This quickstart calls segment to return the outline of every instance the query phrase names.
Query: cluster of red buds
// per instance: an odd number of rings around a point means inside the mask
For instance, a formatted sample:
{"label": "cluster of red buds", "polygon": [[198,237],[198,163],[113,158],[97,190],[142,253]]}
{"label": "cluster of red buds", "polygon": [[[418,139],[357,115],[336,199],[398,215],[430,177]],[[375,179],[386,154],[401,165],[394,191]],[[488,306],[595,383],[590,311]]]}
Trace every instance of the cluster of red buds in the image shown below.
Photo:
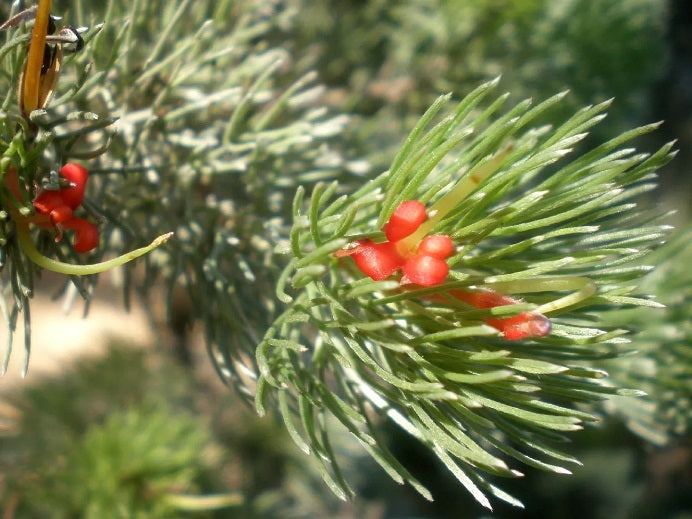
{"label": "cluster of red buds", "polygon": [[[56,242],[61,241],[64,230],[74,231],[73,249],[79,253],[86,253],[96,248],[99,242],[99,230],[95,224],[84,218],[74,216],[75,211],[82,205],[89,173],[84,167],[74,163],[67,163],[60,170],[60,180],[40,189],[35,189],[36,195],[32,203],[34,211],[29,211],[26,205],[27,186],[20,186],[18,170],[5,164],[0,172],[0,212],[7,213],[14,223],[17,244],[26,257],[40,268],[64,274],[81,276],[104,272],[124,264],[149,252],[165,243],[173,236],[172,231],[157,237],[148,245],[104,261],[84,265],[64,262],[46,256],[37,249],[32,236],[31,225],[56,231]],[[33,132],[36,128],[36,121],[32,118],[36,111],[45,107],[54,91],[60,72],[63,54],[79,51],[85,45],[81,35],[84,29],[67,26],[58,30],[55,23],[57,18],[50,15],[52,0],[38,0],[38,5],[26,9],[14,15],[0,26],[0,32],[32,20],[33,26],[25,66],[20,76],[18,98],[21,111],[27,121],[27,127]],[[22,141],[17,141],[15,152],[26,162]]]}
{"label": "cluster of red buds", "polygon": [[[383,229],[388,241],[376,243],[369,239],[359,240],[350,248],[341,250],[335,253],[336,257],[350,256],[362,273],[377,281],[384,280],[398,271],[402,271],[401,285],[412,284],[428,287],[440,285],[446,278],[449,272],[449,267],[445,260],[455,251],[451,237],[441,234],[424,235],[433,222],[428,221],[428,225],[421,227],[427,218],[425,205],[418,200],[408,200],[401,203],[395,210]],[[484,318],[486,323],[501,332],[506,339],[511,340],[545,336],[551,331],[550,321],[540,313],[532,312],[524,312],[515,316],[504,318]],[[460,290],[449,290],[446,294],[476,308],[483,309],[518,304],[520,301],[490,290],[475,292]],[[429,298],[444,302],[445,298],[440,293]]]}
{"label": "cluster of red buds", "polygon": [[[74,211],[82,204],[89,174],[84,167],[75,163],[67,163],[60,170],[60,175],[65,181],[65,185],[56,190],[52,189],[43,189],[36,197],[33,202],[33,206],[37,214],[29,218],[32,223],[43,228],[52,228],[57,232],[56,242],[62,240],[63,229],[74,230],[73,249],[79,253],[85,253],[90,251],[98,245],[99,233],[97,226],[88,220],[73,215]],[[19,200],[21,199],[18,187],[17,171],[11,168],[6,174],[6,184],[11,193]]]}
{"label": "cluster of red buds", "polygon": [[425,237],[417,243],[413,244],[404,239],[414,234],[426,218],[426,210],[424,204],[416,200],[402,202],[395,210],[384,228],[387,242],[375,243],[368,239],[359,241],[351,248],[339,251],[334,255],[338,257],[351,256],[360,270],[374,280],[384,280],[400,269],[403,275],[401,284],[411,283],[422,286],[435,286],[441,284],[447,276],[449,268],[445,260],[452,254],[454,249],[450,236],[438,234]]}

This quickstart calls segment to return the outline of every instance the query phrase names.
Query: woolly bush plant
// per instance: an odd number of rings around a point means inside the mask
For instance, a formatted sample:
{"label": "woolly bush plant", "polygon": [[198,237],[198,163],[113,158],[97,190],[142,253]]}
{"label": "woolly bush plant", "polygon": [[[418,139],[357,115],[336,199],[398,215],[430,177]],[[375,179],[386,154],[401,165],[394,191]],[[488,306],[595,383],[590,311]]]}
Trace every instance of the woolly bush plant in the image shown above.
{"label": "woolly bush plant", "polygon": [[[483,506],[490,507],[489,495],[519,506],[521,501],[499,489],[497,479],[521,476],[521,464],[563,474],[577,461],[560,446],[566,436],[599,419],[595,403],[615,395],[638,395],[642,392],[608,377],[599,362],[628,353],[628,331],[603,319],[607,311],[627,307],[661,307],[636,287],[648,267],[639,261],[663,241],[668,229],[658,213],[637,202],[654,187],[656,173],[673,155],[671,143],[650,154],[636,152],[630,141],[657,128],[656,123],[629,131],[576,156],[571,151],[604,116],[610,101],[583,108],[553,127],[542,122],[563,103],[565,92],[534,105],[528,100],[505,108],[507,95],[496,95],[497,80],[483,84],[461,100],[440,96],[412,129],[385,173],[371,174],[341,148],[348,117],[331,113],[312,72],[299,76],[300,65],[286,49],[270,44],[292,23],[296,12],[280,2],[133,2],[76,3],[62,14],[84,39],[84,50],[64,57],[54,99],[44,107],[16,99],[17,83],[28,89],[24,66],[32,19],[7,28],[0,54],[4,72],[0,80],[5,96],[0,119],[3,311],[9,333],[7,356],[20,315],[28,332],[34,279],[44,268],[64,272],[86,298],[97,282],[93,273],[132,259],[127,250],[148,255],[124,267],[125,295],[133,288],[150,304],[154,285],[165,287],[168,302],[176,286],[188,294],[192,315],[203,323],[208,351],[220,377],[254,402],[258,412],[276,411],[296,444],[320,462],[324,480],[339,498],[354,496],[331,442],[334,427],[346,428],[395,481],[411,483],[425,498],[433,497],[389,451],[379,432],[383,421],[391,421],[424,444]],[[353,264],[348,246],[383,242],[382,228],[402,201],[418,200],[428,208],[428,218],[418,231],[449,236],[454,246],[445,279],[430,286],[413,286],[397,273],[374,281]],[[55,172],[73,160],[85,164],[91,175],[85,204],[99,221],[100,242],[87,259],[54,239],[54,233],[34,228],[36,188],[66,190]],[[510,341],[504,329],[491,323],[539,315],[552,329]],[[490,294],[503,298],[503,303],[484,306],[465,302],[463,294]],[[83,265],[116,254],[126,255],[96,268]],[[69,45],[52,40],[48,48]]]}

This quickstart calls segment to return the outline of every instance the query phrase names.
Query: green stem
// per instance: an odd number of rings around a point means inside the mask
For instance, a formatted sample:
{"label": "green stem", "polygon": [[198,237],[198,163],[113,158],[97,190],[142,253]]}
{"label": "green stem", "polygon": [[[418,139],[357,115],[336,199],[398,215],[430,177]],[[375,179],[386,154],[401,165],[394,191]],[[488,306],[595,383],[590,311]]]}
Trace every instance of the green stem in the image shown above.
{"label": "green stem", "polygon": [[205,511],[242,505],[244,501],[243,495],[236,493],[229,493],[227,494],[199,495],[167,494],[164,499],[170,505],[180,510],[191,511]]}
{"label": "green stem", "polygon": [[97,263],[82,265],[71,264],[55,260],[41,254],[36,248],[32,238],[28,221],[10,201],[5,199],[5,206],[15,223],[19,245],[25,255],[37,265],[47,270],[68,275],[77,275],[81,276],[100,273],[122,265],[147,253],[165,243],[174,235],[172,231],[156,238],[147,246],[132,251],[107,261]]}
{"label": "green stem", "polygon": [[595,294],[597,290],[596,286],[591,279],[577,276],[567,276],[565,277],[554,277],[536,278],[483,284],[483,286],[504,294],[545,292],[550,291],[561,291],[574,290],[574,292],[539,306],[532,311],[537,313],[546,314],[576,304]]}
{"label": "green stem", "polygon": [[451,190],[434,203],[427,212],[429,216],[418,228],[415,232],[397,243],[397,249],[401,252],[415,250],[420,242],[439,221],[452,211],[482,183],[502,166],[507,156],[513,149],[513,145],[508,145],[489,160],[470,172]]}

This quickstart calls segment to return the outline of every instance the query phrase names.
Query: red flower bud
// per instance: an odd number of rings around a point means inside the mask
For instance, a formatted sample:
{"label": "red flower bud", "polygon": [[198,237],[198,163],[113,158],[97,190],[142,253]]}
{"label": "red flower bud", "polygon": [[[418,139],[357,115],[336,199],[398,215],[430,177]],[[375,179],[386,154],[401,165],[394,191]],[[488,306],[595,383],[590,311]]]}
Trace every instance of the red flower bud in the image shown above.
{"label": "red flower bud", "polygon": [[[542,314],[531,312],[525,312],[515,316],[504,318],[484,318],[485,322],[503,333],[504,337],[509,340],[517,340],[532,337],[543,337],[551,332],[551,322]],[[453,290],[448,293],[458,299],[477,308],[483,309],[515,304],[520,302],[511,297],[491,291],[477,292],[471,292],[460,290]]]}
{"label": "red flower bud", "polygon": [[424,238],[418,247],[418,254],[430,256],[441,259],[446,259],[453,253],[454,249],[453,243],[450,237],[446,235],[431,235]]}
{"label": "red flower bud", "polygon": [[[85,219],[73,217],[73,211],[82,203],[88,177],[88,171],[78,164],[68,163],[63,166],[60,171],[61,176],[69,181],[73,185],[56,190],[45,189],[34,199],[33,204],[37,214],[32,215],[28,220],[37,226],[54,229],[57,233],[55,241],[59,242],[62,238],[63,229],[75,230],[73,245],[74,250],[79,253],[88,252],[96,247],[99,241],[99,232],[97,226]],[[8,189],[17,200],[21,199],[17,171],[13,168],[9,168],[5,175],[5,183]]]}
{"label": "red flower bud", "polygon": [[377,281],[384,280],[400,268],[402,259],[397,253],[393,243],[385,242],[376,244],[369,240],[363,240],[359,246],[351,250],[349,255],[352,256],[358,268],[365,274]]}
{"label": "red flower bud", "polygon": [[97,226],[85,219],[75,217],[64,222],[63,226],[67,229],[71,229],[75,230],[73,245],[74,250],[79,253],[86,253],[93,249],[98,245],[99,237],[99,232]]}
{"label": "red flower bud", "polygon": [[59,190],[65,204],[72,208],[73,210],[80,206],[83,200],[89,173],[85,168],[78,164],[74,163],[67,163],[60,169],[60,175],[74,185]]}
{"label": "red flower bud", "polygon": [[489,318],[485,319],[486,323],[502,332],[504,337],[509,340],[518,340],[533,337],[541,337],[550,333],[551,329],[551,324],[549,320],[541,314],[529,312],[524,313],[508,318],[495,319]]}
{"label": "red flower bud", "polygon": [[402,270],[404,277],[401,283],[409,282],[423,286],[433,286],[441,284],[445,279],[449,271],[449,267],[444,260],[433,256],[419,254],[405,261]]}
{"label": "red flower bud", "polygon": [[62,223],[72,216],[72,208],[65,204],[61,191],[47,190],[43,190],[33,203],[34,207],[38,213],[50,216],[51,224],[56,225]]}
{"label": "red flower bud", "polygon": [[451,239],[445,235],[434,235],[426,237],[418,243],[405,243],[401,241],[415,232],[426,219],[425,205],[415,199],[400,203],[383,229],[388,241],[376,244],[369,240],[361,240],[356,247],[337,251],[335,257],[352,256],[358,268],[365,274],[376,280],[384,280],[402,267],[403,273],[401,284],[412,283],[424,286],[434,286],[443,283],[450,269],[444,260],[453,253],[454,247]]}
{"label": "red flower bud", "polygon": [[426,218],[426,212],[425,205],[419,201],[415,200],[403,201],[394,211],[384,229],[388,241],[393,242],[400,240],[412,234]]}

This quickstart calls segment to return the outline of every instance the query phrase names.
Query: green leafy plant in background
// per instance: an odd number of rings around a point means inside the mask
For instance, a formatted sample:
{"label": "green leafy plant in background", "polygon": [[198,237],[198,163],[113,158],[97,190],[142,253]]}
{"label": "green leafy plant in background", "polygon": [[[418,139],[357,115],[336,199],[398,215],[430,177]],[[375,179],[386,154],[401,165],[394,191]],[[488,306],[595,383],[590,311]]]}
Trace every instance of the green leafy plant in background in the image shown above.
{"label": "green leafy plant in background", "polygon": [[[566,117],[584,105],[616,97],[618,101],[610,108],[608,129],[593,128],[598,140],[605,140],[614,134],[651,120],[652,116],[643,109],[643,103],[651,89],[662,79],[666,62],[665,35],[667,3],[656,0],[629,0],[618,2],[603,0],[481,0],[408,0],[392,3],[385,0],[373,0],[366,2],[311,2],[312,16],[298,18],[296,43],[314,58],[327,83],[347,87],[343,93],[347,105],[357,113],[368,115],[359,129],[363,137],[357,141],[378,166],[386,167],[390,158],[383,150],[395,152],[400,136],[441,92],[452,91],[462,96],[483,82],[502,74],[514,101],[529,97],[542,99],[566,88],[572,92],[555,111],[553,116]],[[302,0],[295,0],[294,5],[303,6]]]}
{"label": "green leafy plant in background", "polygon": [[616,398],[609,402],[615,412],[620,413],[630,429],[653,444],[664,445],[672,438],[682,438],[689,433],[692,423],[692,388],[689,383],[692,367],[692,353],[689,346],[692,342],[692,275],[687,267],[692,256],[692,231],[688,225],[679,230],[666,245],[657,251],[652,259],[658,267],[643,279],[642,288],[658,292],[660,300],[666,307],[661,311],[652,313],[640,308],[615,311],[608,318],[613,324],[641,330],[633,339],[632,354],[616,361],[605,361],[604,366],[618,383],[643,389],[648,395],[642,399]]}
{"label": "green leafy plant in background", "polygon": [[[87,517],[101,517],[114,514],[124,517],[136,510],[143,517],[166,517],[186,502],[200,501],[198,497],[170,494],[175,489],[186,489],[199,471],[204,458],[200,455],[205,439],[194,416],[176,416],[164,411],[134,408],[127,411],[112,414],[102,426],[91,427],[85,434],[83,440],[72,445],[70,450],[64,453],[66,463],[53,467],[40,481],[40,487],[29,490],[39,510],[45,513],[58,509],[70,510],[67,514],[82,514]],[[229,499],[221,499],[221,504],[228,505]],[[201,502],[202,506],[209,507],[208,503]],[[231,504],[239,500],[231,499]]]}
{"label": "green leafy plant in background", "polygon": [[[521,463],[560,474],[579,461],[558,447],[566,434],[598,419],[598,403],[613,395],[639,394],[638,385],[608,375],[601,364],[629,352],[627,330],[606,318],[614,308],[661,306],[636,287],[648,268],[640,263],[668,234],[659,212],[636,203],[655,186],[655,173],[673,156],[671,143],[650,155],[634,151],[631,141],[655,129],[655,124],[628,131],[580,154],[570,154],[603,117],[609,101],[578,110],[568,107],[570,96],[561,93],[535,105],[525,100],[505,108],[507,97],[493,94],[497,81],[487,82],[456,103],[448,95],[437,99],[416,124],[386,172],[372,176],[363,161],[349,159],[349,117],[326,108],[330,94],[279,41],[294,27],[302,4],[287,2],[133,2],[74,3],[61,14],[73,24],[87,26],[84,51],[65,59],[56,97],[46,110],[29,116],[38,133],[19,131],[15,92],[29,31],[23,26],[8,32],[0,54],[5,72],[0,83],[6,96],[0,120],[4,171],[17,166],[29,186],[68,160],[85,160],[93,177],[87,196],[102,220],[102,241],[92,259],[122,253],[174,230],[175,239],[123,270],[126,301],[133,287],[150,307],[162,286],[167,306],[178,287],[185,294],[191,318],[202,322],[209,355],[220,377],[254,402],[260,414],[276,409],[292,439],[321,465],[321,475],[338,497],[354,496],[335,439],[346,429],[395,481],[411,483],[427,499],[433,496],[388,449],[380,434],[383,421],[395,424],[425,445],[483,506],[491,507],[488,494],[518,506],[521,502],[500,489],[495,480],[521,476]],[[382,239],[381,229],[398,203],[409,198],[446,210],[430,230],[451,237],[456,247],[447,281],[440,286],[412,289],[395,278],[374,282],[335,253],[357,239]],[[13,330],[22,311],[29,332],[29,302],[38,270],[21,252],[16,218],[6,211],[2,223],[3,307],[8,330]],[[509,342],[483,320],[510,317],[525,311],[539,311],[551,321],[553,331],[545,337]],[[517,298],[515,304],[482,310],[446,298],[449,291],[490,289]],[[84,466],[93,460],[79,450],[114,442],[115,423],[141,424],[138,416],[122,414],[87,435],[72,457]],[[31,235],[39,252],[80,264],[83,259],[42,232]],[[69,279],[88,297],[97,278]],[[433,102],[424,94],[417,106]]]}
{"label": "green leafy plant in background", "polygon": [[140,350],[114,343],[101,358],[81,359],[65,371],[3,394],[0,420],[0,507],[8,517],[181,517],[198,517],[281,518],[326,516],[334,512],[334,504],[324,493],[314,491],[321,479],[305,457],[296,455],[288,436],[275,424],[260,420],[230,395],[225,396],[196,379],[159,350]]}
{"label": "green leafy plant in background", "polygon": [[[169,517],[176,511],[204,501],[206,497],[197,495],[202,487],[210,488],[207,475],[219,465],[209,429],[192,412],[194,404],[189,385],[178,381],[183,372],[171,363],[160,364],[158,368],[140,352],[126,352],[113,349],[104,359],[84,361],[60,378],[49,379],[3,398],[17,410],[14,435],[11,429],[0,437],[0,456],[3,468],[2,508],[17,517],[43,516],[68,517],[76,514],[85,517]],[[218,505],[239,505],[238,495],[216,496]]]}

